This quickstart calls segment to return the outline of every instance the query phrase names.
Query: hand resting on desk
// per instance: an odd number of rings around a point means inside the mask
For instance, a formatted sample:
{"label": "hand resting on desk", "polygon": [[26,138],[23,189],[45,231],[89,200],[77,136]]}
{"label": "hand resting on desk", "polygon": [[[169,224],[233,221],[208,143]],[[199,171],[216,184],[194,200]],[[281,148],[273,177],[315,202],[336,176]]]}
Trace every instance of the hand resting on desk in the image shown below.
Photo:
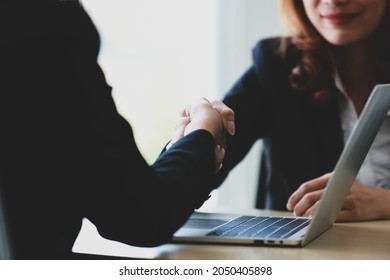
{"label": "hand resting on desk", "polygon": [[[355,181],[349,193],[337,218],[336,222],[348,222],[373,220],[390,219],[390,192],[385,189],[372,187],[361,184]],[[287,203],[287,209],[294,212],[295,215],[300,216],[312,216],[315,212],[317,203],[322,196],[325,187],[332,173],[328,173],[320,177],[316,178],[301,185],[290,197]]]}

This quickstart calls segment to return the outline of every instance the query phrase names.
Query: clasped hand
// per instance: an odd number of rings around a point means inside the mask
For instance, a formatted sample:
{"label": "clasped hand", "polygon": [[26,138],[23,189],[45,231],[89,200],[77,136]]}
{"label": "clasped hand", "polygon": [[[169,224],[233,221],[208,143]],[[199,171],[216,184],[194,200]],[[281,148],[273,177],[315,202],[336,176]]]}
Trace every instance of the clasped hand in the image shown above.
{"label": "clasped hand", "polygon": [[226,132],[233,136],[235,132],[234,114],[233,110],[228,107],[222,102],[217,100],[210,102],[206,98],[201,98],[194,103],[187,106],[181,113],[181,115],[175,129],[175,134],[172,140],[173,143],[195,130],[202,129],[209,131],[213,136],[215,143],[215,159],[216,173],[222,168],[222,163],[225,155],[226,141]]}

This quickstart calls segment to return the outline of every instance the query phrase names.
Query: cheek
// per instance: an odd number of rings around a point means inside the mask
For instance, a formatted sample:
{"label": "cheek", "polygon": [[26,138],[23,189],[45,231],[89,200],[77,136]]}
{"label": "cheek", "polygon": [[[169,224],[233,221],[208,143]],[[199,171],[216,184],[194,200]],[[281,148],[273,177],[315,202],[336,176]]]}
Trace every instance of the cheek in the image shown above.
{"label": "cheek", "polygon": [[326,37],[330,30],[329,29],[323,21],[318,15],[319,14],[307,14],[308,17],[311,24],[314,28],[314,29],[318,31],[318,33],[324,37]]}
{"label": "cheek", "polygon": [[362,36],[367,36],[370,34],[371,34],[377,30],[379,26],[384,15],[384,12],[381,12],[381,10],[377,10],[370,13],[369,12],[366,16],[364,21],[360,25]]}
{"label": "cheek", "polygon": [[318,5],[316,0],[303,0],[303,1],[304,8],[306,15],[313,26],[313,27],[319,31],[320,31],[323,29],[321,20],[320,16],[320,12],[318,10]]}
{"label": "cheek", "polygon": [[375,30],[376,28],[380,23],[386,12],[387,8],[387,0],[361,0],[363,6],[365,6],[366,12],[367,10],[365,17],[365,28],[368,29]]}
{"label": "cheek", "polygon": [[371,27],[374,28],[378,27],[380,23],[384,17],[387,9],[385,5],[384,4],[382,8],[382,6],[377,8],[378,9],[373,10],[371,14],[368,15],[368,21],[371,22]]}

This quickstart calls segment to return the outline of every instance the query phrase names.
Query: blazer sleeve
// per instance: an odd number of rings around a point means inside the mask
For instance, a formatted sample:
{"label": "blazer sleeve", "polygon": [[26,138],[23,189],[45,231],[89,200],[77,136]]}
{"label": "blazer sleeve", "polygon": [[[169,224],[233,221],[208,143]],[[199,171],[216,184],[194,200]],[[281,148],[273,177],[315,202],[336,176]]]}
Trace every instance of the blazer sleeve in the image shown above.
{"label": "blazer sleeve", "polygon": [[[61,235],[74,225],[78,225],[74,230],[77,235],[82,217],[88,217],[97,227],[103,237],[135,245],[156,245],[168,241],[172,235],[205,200],[212,188],[210,182],[214,176],[214,140],[209,132],[201,130],[193,132],[176,143],[159,157],[153,165],[149,166],[142,156],[136,145],[130,124],[118,113],[103,73],[97,62],[99,40],[96,30],[88,16],[78,5],[56,8],[47,16],[43,16],[36,24],[32,16],[22,17],[15,28],[16,36],[12,32],[7,42],[1,45],[2,71],[1,118],[2,138],[1,147],[4,178],[12,187],[9,194],[10,200],[28,225],[29,218],[35,218],[34,224],[44,226],[47,220],[53,221],[50,228],[52,235]],[[21,191],[25,194],[21,199],[18,195]],[[19,179],[16,174],[24,174]]]}
{"label": "blazer sleeve", "polygon": [[[275,117],[273,107],[274,106],[273,85],[278,84],[278,77],[281,77],[279,57],[277,53],[278,39],[273,38],[259,41],[253,49],[252,53],[253,57],[253,63],[248,69],[234,84],[224,97],[223,102],[228,106],[233,109],[235,113],[236,133],[233,137],[228,137],[226,153],[224,161],[224,167],[218,174],[216,184],[217,186],[225,179],[228,174],[247,154],[257,140],[267,136],[271,132]],[[277,75],[273,75],[276,71]]]}

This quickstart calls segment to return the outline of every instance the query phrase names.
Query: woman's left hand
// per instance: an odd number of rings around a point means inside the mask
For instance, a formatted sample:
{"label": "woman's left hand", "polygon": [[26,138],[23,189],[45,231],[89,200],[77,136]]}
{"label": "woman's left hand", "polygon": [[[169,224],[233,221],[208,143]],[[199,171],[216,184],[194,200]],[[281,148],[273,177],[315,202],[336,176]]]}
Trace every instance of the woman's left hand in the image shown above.
{"label": "woman's left hand", "polygon": [[[386,219],[390,219],[390,192],[384,189],[371,187],[355,182],[352,186],[348,195],[336,220],[338,222],[346,222],[372,220]],[[322,196],[325,187],[332,173],[329,173],[301,185],[290,197],[287,203],[287,209],[293,211],[296,216],[312,216],[317,208],[317,203]]]}

